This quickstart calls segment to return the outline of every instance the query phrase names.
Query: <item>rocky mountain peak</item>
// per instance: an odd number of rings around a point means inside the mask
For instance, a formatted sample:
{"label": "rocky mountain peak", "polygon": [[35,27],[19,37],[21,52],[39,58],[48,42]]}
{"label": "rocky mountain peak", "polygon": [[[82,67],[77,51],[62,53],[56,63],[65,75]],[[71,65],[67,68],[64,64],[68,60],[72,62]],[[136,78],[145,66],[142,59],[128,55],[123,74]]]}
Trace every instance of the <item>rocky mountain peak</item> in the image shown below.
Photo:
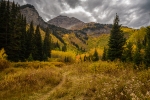
{"label": "rocky mountain peak", "polygon": [[33,21],[34,25],[39,25],[45,28],[49,25],[39,16],[39,15],[37,11],[33,5],[27,4],[20,7],[20,9],[21,13],[25,16],[28,24],[30,24],[31,21]]}
{"label": "rocky mountain peak", "polygon": [[72,29],[72,27],[73,27],[80,24],[84,24],[85,23],[76,18],[72,17],[65,16],[61,15],[58,16],[54,18],[49,21],[48,20],[48,24],[50,24],[60,27],[67,29]]}

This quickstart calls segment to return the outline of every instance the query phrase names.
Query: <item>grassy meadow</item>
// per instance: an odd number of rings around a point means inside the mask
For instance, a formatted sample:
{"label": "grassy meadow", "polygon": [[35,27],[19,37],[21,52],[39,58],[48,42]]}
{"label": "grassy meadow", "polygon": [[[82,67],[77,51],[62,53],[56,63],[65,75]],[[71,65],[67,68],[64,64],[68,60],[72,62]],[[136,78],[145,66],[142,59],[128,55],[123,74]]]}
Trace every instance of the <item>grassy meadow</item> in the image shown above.
{"label": "grassy meadow", "polygon": [[5,66],[5,68],[1,69],[0,74],[0,96],[1,100],[150,100],[150,70],[134,70],[134,64],[124,63],[119,61],[109,62],[106,61],[90,62],[65,63],[56,61],[44,62],[40,62],[36,61],[32,62],[19,62],[15,63],[0,59],[0,66]]}

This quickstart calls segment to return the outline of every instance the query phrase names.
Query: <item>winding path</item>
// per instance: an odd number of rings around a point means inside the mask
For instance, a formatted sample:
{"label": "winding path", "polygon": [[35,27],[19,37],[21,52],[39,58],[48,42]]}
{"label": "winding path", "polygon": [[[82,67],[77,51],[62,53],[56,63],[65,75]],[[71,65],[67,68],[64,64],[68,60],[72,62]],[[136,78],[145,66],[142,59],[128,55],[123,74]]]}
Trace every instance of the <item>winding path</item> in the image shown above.
{"label": "winding path", "polygon": [[65,83],[66,79],[66,77],[69,73],[70,72],[65,72],[64,74],[63,72],[63,77],[61,82],[55,87],[47,93],[44,95],[43,95],[38,99],[36,100],[48,100],[48,99],[53,92],[59,88]]}

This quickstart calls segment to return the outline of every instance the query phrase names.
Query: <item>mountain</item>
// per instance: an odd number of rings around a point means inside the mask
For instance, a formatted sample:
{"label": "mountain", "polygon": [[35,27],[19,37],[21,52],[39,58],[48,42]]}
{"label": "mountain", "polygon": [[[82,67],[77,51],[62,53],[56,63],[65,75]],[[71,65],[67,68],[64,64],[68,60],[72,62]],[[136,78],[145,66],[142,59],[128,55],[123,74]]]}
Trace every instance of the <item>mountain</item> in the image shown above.
{"label": "mountain", "polygon": [[39,25],[44,28],[48,27],[48,25],[39,15],[39,14],[33,5],[27,4],[20,7],[21,14],[23,14],[26,18],[28,25],[32,20],[34,24],[35,25]]}
{"label": "mountain", "polygon": [[69,17],[60,15],[48,21],[48,24],[50,24],[60,27],[67,29],[72,29],[76,26],[80,26],[78,25],[83,26],[85,23],[76,18],[72,17]]}
{"label": "mountain", "polygon": [[62,33],[70,33],[70,31],[68,30],[75,31],[73,30],[79,31],[83,31],[78,33],[86,33],[90,35],[95,35],[93,36],[101,35],[103,33],[110,33],[110,30],[112,25],[106,24],[95,23],[93,22],[89,23],[85,23],[76,18],[72,17],[64,16],[60,15],[52,19],[46,23],[42,18],[43,17],[40,17],[37,11],[33,5],[27,4],[20,7],[20,9],[21,13],[26,17],[28,25],[32,20],[34,24],[35,25],[39,25],[44,28],[48,27],[54,31],[58,31]]}
{"label": "mountain", "polygon": [[96,36],[101,34],[104,33],[110,33],[110,30],[112,26],[111,24],[102,24],[93,22],[87,23],[85,23],[76,18],[72,17],[69,17],[60,15],[56,17],[47,22],[49,24],[53,25],[67,29],[72,30],[78,30],[83,31],[83,32],[88,34],[92,34],[96,35]]}
{"label": "mountain", "polygon": [[[61,43],[61,47],[67,44],[68,51],[69,50],[74,51],[86,51],[93,47],[95,44],[99,44],[98,40],[102,38],[100,38],[98,37],[102,34],[110,33],[111,27],[113,25],[105,24],[95,23],[93,22],[89,23],[85,23],[76,18],[72,17],[62,16],[63,15],[58,16],[53,19],[52,19],[46,23],[39,15],[37,11],[34,6],[30,5],[31,4],[27,4],[20,7],[20,9],[21,13],[25,16],[28,24],[33,20],[35,26],[40,24],[40,25],[43,30],[47,27],[50,29],[52,37],[52,41],[55,43],[59,42],[60,45]],[[97,42],[94,42],[93,39],[96,38]],[[105,42],[104,44],[106,44]]]}

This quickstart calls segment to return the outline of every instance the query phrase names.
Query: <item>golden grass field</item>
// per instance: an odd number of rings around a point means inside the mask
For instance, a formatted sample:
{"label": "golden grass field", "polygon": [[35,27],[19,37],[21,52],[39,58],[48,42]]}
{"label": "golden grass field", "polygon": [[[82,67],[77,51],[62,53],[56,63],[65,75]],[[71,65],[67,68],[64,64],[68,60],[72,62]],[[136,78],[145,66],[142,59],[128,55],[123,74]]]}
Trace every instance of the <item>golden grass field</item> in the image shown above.
{"label": "golden grass field", "polygon": [[[150,70],[134,70],[134,64],[124,63],[118,61],[112,62],[101,61],[95,62],[82,62],[74,63],[52,62],[37,62],[39,61],[31,62],[23,62],[13,63],[6,61],[8,67],[0,71],[0,96],[1,100],[150,100]],[[0,65],[1,67],[4,60],[1,60]]]}

